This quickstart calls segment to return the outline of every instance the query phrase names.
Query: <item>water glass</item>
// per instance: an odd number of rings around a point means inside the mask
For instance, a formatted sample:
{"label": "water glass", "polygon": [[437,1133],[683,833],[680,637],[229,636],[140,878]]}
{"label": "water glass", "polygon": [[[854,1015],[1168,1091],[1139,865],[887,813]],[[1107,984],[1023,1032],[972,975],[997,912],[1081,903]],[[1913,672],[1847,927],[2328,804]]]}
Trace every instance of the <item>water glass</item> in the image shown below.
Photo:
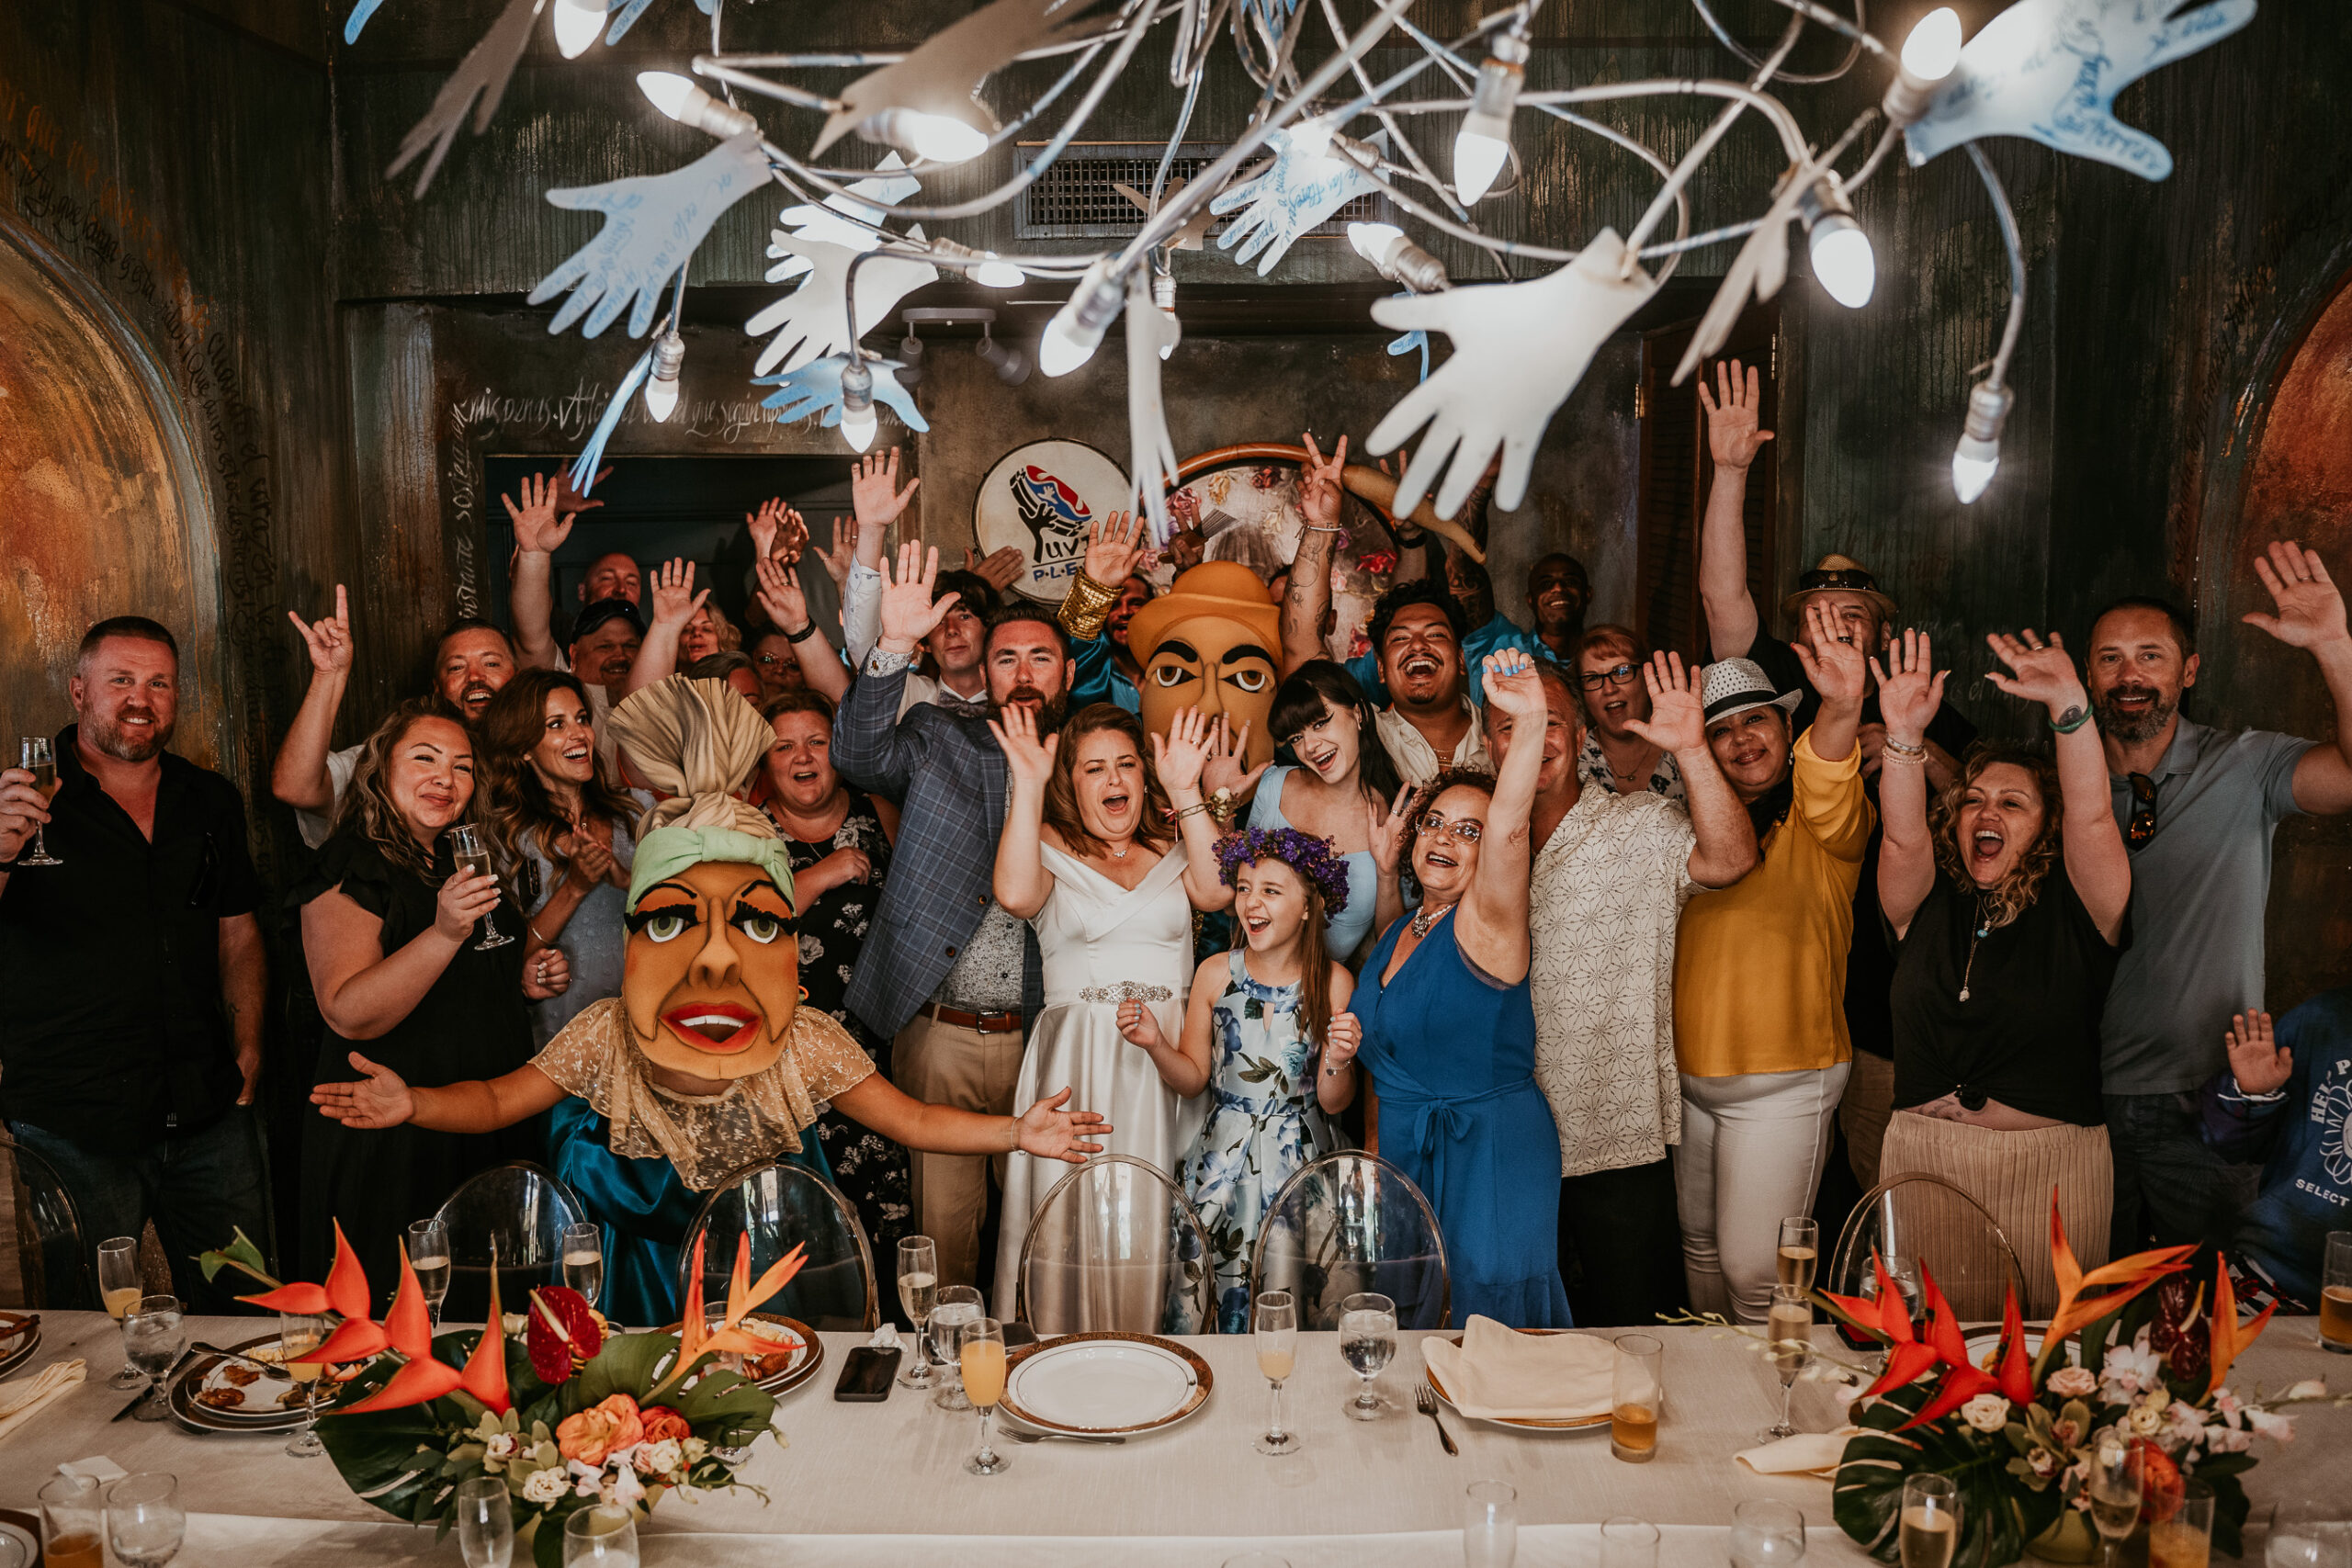
{"label": "water glass", "polygon": [[509,1489],[503,1476],[482,1475],[465,1480],[457,1490],[453,1510],[461,1553],[467,1568],[510,1568],[514,1540],[513,1509]]}
{"label": "water glass", "polygon": [[1902,1568],[1950,1568],[1960,1539],[1962,1509],[1956,1483],[1947,1474],[1917,1473],[1905,1478],[1899,1513],[1899,1551]]}
{"label": "water glass", "polygon": [[416,1275],[420,1291],[426,1303],[431,1323],[437,1332],[440,1311],[451,1283],[451,1255],[446,1224],[436,1217],[413,1222],[407,1228],[407,1247],[410,1264]]}
{"label": "water glass", "polygon": [[1255,1441],[1258,1452],[1281,1458],[1296,1453],[1301,1446],[1297,1435],[1283,1429],[1282,1398],[1283,1384],[1295,1369],[1298,1321],[1295,1302],[1289,1292],[1272,1291],[1259,1293],[1252,1306],[1252,1327],[1257,1363],[1272,1390],[1269,1429]]}
{"label": "water glass", "polygon": [[2266,1568],[2352,1568],[2352,1523],[2321,1517],[2327,1506],[2299,1500],[2278,1504],[2268,1532],[2264,1559]]}
{"label": "water glass", "polygon": [[1511,1568],[1516,1554],[1516,1489],[1499,1481],[1481,1480],[1466,1486],[1463,1549],[1464,1568]]}
{"label": "water glass", "polygon": [[85,1477],[61,1475],[41,1487],[38,1494],[44,1562],[48,1568],[104,1568],[103,1512],[96,1486]]}
{"label": "water glass", "polygon": [[2167,1514],[2150,1521],[2148,1541],[2148,1568],[2209,1568],[2216,1496],[2211,1483],[2193,1479],[2186,1483],[2183,1495]]}
{"label": "water glass", "polygon": [[1600,1568],[1657,1568],[1660,1532],[1655,1525],[1634,1516],[1615,1516],[1602,1523]]}
{"label": "water glass", "polygon": [[1663,1344],[1656,1336],[1627,1333],[1614,1341],[1611,1450],[1614,1458],[1629,1462],[1646,1462],[1655,1457],[1663,1403]]}
{"label": "water glass", "polygon": [[937,1303],[939,1285],[935,1247],[933,1238],[918,1235],[901,1238],[897,1248],[897,1276],[899,1303],[915,1331],[914,1352],[897,1381],[903,1386],[923,1391],[937,1386],[937,1381],[924,1348],[927,1323]]}
{"label": "water glass", "polygon": [[115,1483],[107,1494],[105,1517],[113,1554],[127,1568],[164,1568],[176,1554],[183,1543],[187,1515],[177,1499],[175,1477],[161,1472],[130,1474]]}
{"label": "water glass", "polygon": [[941,1286],[930,1315],[928,1335],[938,1367],[938,1389],[932,1401],[937,1408],[953,1412],[967,1412],[974,1407],[963,1389],[960,1370],[960,1346],[962,1330],[986,1314],[981,1293],[975,1286]]}
{"label": "water glass", "polygon": [[1363,1292],[1348,1295],[1340,1304],[1339,1326],[1340,1346],[1346,1364],[1363,1380],[1359,1392],[1343,1404],[1343,1411],[1351,1420],[1369,1421],[1380,1419],[1385,1407],[1375,1391],[1375,1380],[1394,1358],[1396,1348],[1397,1325],[1394,1302],[1383,1294]]}
{"label": "water glass", "polygon": [[1729,1557],[1734,1568],[1786,1568],[1804,1560],[1806,1548],[1804,1520],[1801,1509],[1784,1502],[1757,1499],[1742,1503],[1735,1508],[1735,1520],[1729,1542]]}
{"label": "water glass", "polygon": [[2319,1342],[2324,1348],[2339,1353],[2352,1353],[2352,1230],[2331,1231],[2325,1238],[2319,1311]]}
{"label": "water glass", "polygon": [[[33,775],[33,785],[46,802],[52,801],[59,787],[51,738],[36,736],[20,738],[20,765]],[[47,852],[45,847],[45,826],[36,826],[33,836],[12,864],[17,867],[54,866],[64,863]]]}
{"label": "water glass", "polygon": [[996,1454],[989,1443],[989,1417],[1005,1391],[1007,1359],[1001,1324],[994,1318],[981,1317],[964,1325],[959,1333],[958,1355],[967,1398],[980,1414],[980,1447],[964,1466],[969,1473],[995,1476],[1010,1467],[1010,1458]]}
{"label": "water glass", "polygon": [[581,1222],[565,1227],[560,1250],[562,1283],[581,1295],[593,1306],[600,1306],[605,1267],[601,1228],[594,1223]]}
{"label": "water glass", "polygon": [[188,1338],[181,1303],[175,1295],[146,1295],[124,1314],[122,1329],[128,1361],[145,1376],[150,1394],[134,1411],[134,1419],[157,1423],[170,1418],[163,1381],[178,1360]]}
{"label": "water glass", "polygon": [[635,1518],[630,1510],[603,1504],[580,1509],[565,1520],[561,1562],[568,1568],[574,1563],[596,1563],[607,1568],[637,1568],[639,1560]]}
{"label": "water glass", "polygon": [[301,1359],[323,1345],[330,1328],[324,1316],[281,1312],[279,1318],[278,1349],[288,1375],[306,1396],[304,1423],[284,1449],[288,1457],[308,1458],[323,1454],[323,1445],[314,1430],[317,1401],[322,1396],[318,1382],[325,1369],[322,1363]]}
{"label": "water glass", "polygon": [[[97,1250],[97,1280],[104,1307],[118,1324],[143,1294],[139,1260],[139,1239],[131,1236],[117,1236],[102,1242]],[[128,1359],[108,1381],[107,1387],[126,1392],[141,1386],[144,1380]]]}

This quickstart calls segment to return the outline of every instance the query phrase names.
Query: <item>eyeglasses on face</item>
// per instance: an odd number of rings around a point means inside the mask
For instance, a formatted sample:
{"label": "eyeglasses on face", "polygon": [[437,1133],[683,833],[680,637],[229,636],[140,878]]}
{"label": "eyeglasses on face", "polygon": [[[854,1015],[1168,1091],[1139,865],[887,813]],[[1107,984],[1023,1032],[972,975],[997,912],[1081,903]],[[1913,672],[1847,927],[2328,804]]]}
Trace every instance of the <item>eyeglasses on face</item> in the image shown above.
{"label": "eyeglasses on face", "polygon": [[1419,818],[1416,825],[1419,832],[1427,836],[1446,838],[1466,844],[1476,844],[1481,840],[1484,825],[1476,819],[1451,821],[1436,810],[1429,810]]}
{"label": "eyeglasses on face", "polygon": [[1624,663],[1603,671],[1582,672],[1577,678],[1584,690],[1598,691],[1604,686],[1629,683],[1638,679],[1641,667],[1633,663]]}
{"label": "eyeglasses on face", "polygon": [[2156,829],[2156,788],[2154,780],[2145,773],[2133,773],[2127,777],[2133,797],[2133,809],[2126,829],[2127,846],[2133,850],[2143,847],[2152,840]]}

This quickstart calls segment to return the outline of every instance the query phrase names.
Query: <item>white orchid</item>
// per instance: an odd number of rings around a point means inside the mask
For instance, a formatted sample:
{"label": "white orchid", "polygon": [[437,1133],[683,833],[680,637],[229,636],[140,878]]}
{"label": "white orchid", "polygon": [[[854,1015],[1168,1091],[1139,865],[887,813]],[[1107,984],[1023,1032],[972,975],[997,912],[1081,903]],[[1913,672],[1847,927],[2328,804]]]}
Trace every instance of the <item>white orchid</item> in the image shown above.
{"label": "white orchid", "polygon": [[2121,1404],[2144,1390],[2161,1387],[2162,1359],[2149,1348],[2147,1332],[2143,1329],[2132,1346],[2110,1348],[2105,1358],[2100,1377],[2108,1400]]}

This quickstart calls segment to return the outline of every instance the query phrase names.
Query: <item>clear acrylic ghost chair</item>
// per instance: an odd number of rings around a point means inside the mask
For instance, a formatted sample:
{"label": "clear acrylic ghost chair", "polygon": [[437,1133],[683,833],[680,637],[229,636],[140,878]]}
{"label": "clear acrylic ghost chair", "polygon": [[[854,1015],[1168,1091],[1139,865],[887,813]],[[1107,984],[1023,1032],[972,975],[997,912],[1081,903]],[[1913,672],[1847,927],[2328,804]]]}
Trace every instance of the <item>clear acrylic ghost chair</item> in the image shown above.
{"label": "clear acrylic ghost chair", "polygon": [[[1821,1287],[1840,1295],[1876,1297],[1872,1255],[1886,1260],[1900,1291],[1914,1296],[1918,1287],[1916,1265],[1922,1260],[1962,1322],[1997,1322],[2007,1288],[2014,1282],[2027,1316],[2038,1314],[2017,1256],[2002,1228],[1984,1207],[1960,1188],[1928,1174],[1895,1175],[1871,1190],[1851,1211]],[[2055,1297],[2039,1303],[2039,1314],[2047,1316]]]}
{"label": "clear acrylic ghost chair", "polygon": [[1198,1216],[1173,1181],[1159,1168],[1132,1156],[1108,1154],[1071,1170],[1054,1185],[1031,1217],[1019,1260],[1014,1316],[1045,1336],[1102,1331],[1147,1334],[1216,1333],[1207,1239]]}
{"label": "clear acrylic ghost chair", "polygon": [[1341,1303],[1350,1294],[1371,1291],[1395,1301],[1399,1328],[1430,1330],[1450,1325],[1450,1280],[1440,1226],[1423,1193],[1400,1169],[1369,1152],[1344,1149],[1309,1163],[1280,1190],[1261,1227],[1250,1267],[1251,1298],[1267,1290],[1291,1291],[1297,1303],[1301,1329],[1327,1332],[1338,1328]]}
{"label": "clear acrylic ghost chair", "polygon": [[750,1276],[754,1279],[797,1247],[806,1243],[808,1258],[790,1283],[754,1309],[793,1318],[815,1329],[871,1330],[879,1324],[877,1296],[871,1248],[853,1206],[836,1188],[807,1168],[789,1164],[767,1163],[744,1167],[725,1179],[705,1201],[684,1240],[680,1256],[680,1300],[684,1300],[698,1236],[703,1240],[703,1276],[707,1308],[714,1315],[724,1306],[741,1236],[750,1240]]}
{"label": "clear acrylic ghost chair", "polygon": [[0,1167],[5,1167],[6,1180],[0,1190],[10,1206],[12,1238],[0,1241],[0,1306],[32,1309],[96,1308],[98,1302],[91,1282],[90,1253],[74,1201],[57,1172],[43,1156],[0,1135]]}
{"label": "clear acrylic ghost chair", "polygon": [[479,1323],[487,1314],[489,1279],[494,1248],[503,1311],[510,1314],[526,1311],[530,1288],[560,1283],[561,1242],[566,1227],[588,1219],[580,1199],[549,1171],[531,1162],[516,1161],[484,1171],[466,1180],[437,1211],[449,1241],[452,1278],[441,1315],[445,1322]]}

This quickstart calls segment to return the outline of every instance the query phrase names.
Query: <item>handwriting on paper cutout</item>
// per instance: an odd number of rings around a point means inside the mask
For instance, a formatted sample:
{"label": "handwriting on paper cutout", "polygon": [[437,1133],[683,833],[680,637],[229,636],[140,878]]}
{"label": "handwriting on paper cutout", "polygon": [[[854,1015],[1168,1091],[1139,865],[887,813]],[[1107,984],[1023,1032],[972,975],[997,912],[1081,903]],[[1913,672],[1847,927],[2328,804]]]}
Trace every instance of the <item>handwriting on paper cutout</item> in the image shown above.
{"label": "handwriting on paper cutout", "polygon": [[629,312],[628,336],[641,337],[650,330],[662,288],[683,268],[721,213],[768,181],[768,165],[756,130],[748,130],[717,146],[692,164],[659,175],[633,176],[594,186],[549,189],[546,199],[557,207],[605,213],[605,222],[597,235],[541,280],[527,298],[530,303],[540,304],[569,288],[572,292],[548,325],[550,333],[560,333],[585,314],[584,336],[594,339],[626,310]]}

